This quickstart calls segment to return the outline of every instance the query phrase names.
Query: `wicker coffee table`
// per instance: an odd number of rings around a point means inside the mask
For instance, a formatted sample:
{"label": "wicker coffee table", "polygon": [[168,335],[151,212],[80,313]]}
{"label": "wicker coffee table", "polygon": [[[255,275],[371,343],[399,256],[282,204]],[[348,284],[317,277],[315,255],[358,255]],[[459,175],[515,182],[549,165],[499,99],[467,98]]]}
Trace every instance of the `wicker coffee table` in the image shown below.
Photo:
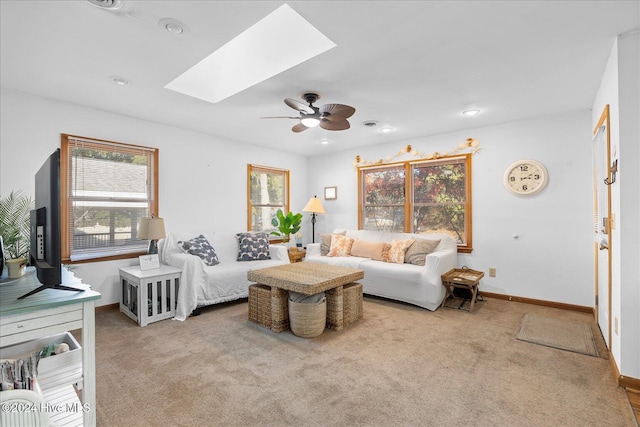
{"label": "wicker coffee table", "polygon": [[[250,288],[249,297],[249,318],[268,327],[275,332],[281,332],[289,328],[288,305],[288,290],[308,295],[325,292],[327,303],[327,327],[336,330],[342,329],[345,325],[345,316],[348,324],[362,317],[362,284],[352,285],[354,281],[364,278],[364,272],[357,269],[303,261],[296,263],[250,271],[247,273],[248,280],[258,283]],[[260,301],[258,297],[259,293],[270,292],[270,319],[266,321],[257,321]],[[348,303],[345,307],[345,287],[349,293]],[[252,317],[252,308],[255,313]]]}

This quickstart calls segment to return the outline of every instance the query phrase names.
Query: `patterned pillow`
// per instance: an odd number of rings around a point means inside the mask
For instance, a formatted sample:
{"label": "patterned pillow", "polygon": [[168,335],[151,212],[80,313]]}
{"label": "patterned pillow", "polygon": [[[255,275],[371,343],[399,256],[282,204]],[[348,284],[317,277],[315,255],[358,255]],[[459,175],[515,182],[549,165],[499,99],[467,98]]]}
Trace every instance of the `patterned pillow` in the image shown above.
{"label": "patterned pillow", "polygon": [[271,259],[269,251],[269,239],[267,233],[237,233],[236,235],[238,242],[238,252],[237,261],[243,261],[266,260]]}
{"label": "patterned pillow", "polygon": [[415,242],[411,239],[401,240],[403,239],[393,239],[391,242],[391,247],[388,254],[388,262],[403,264],[404,263],[405,253],[410,246]]}
{"label": "patterned pillow", "polygon": [[219,260],[214,249],[208,241],[202,234],[197,237],[186,241],[179,241],[178,243],[183,251],[186,253],[200,257],[207,266],[213,266],[219,264]]}
{"label": "patterned pillow", "polygon": [[414,243],[408,248],[405,254],[404,262],[409,263],[414,265],[425,266],[426,256],[427,255],[435,251],[441,240],[439,239],[435,240],[429,239],[416,239]]}
{"label": "patterned pillow", "polygon": [[[331,237],[333,234],[322,234],[320,235],[321,239],[321,256],[327,256],[329,252],[331,244]],[[342,231],[334,234],[339,235],[344,235],[346,234],[346,230]]]}
{"label": "patterned pillow", "polygon": [[354,240],[353,238],[348,237],[340,235],[331,235],[331,244],[329,252],[326,256],[335,257],[343,257],[350,256],[351,250]]}

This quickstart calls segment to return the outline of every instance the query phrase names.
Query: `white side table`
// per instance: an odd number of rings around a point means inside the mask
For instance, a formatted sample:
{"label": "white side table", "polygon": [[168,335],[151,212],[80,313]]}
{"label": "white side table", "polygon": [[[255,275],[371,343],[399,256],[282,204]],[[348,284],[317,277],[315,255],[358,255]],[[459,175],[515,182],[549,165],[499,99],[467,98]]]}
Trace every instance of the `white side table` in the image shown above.
{"label": "white side table", "polygon": [[141,326],[145,326],[150,323],[174,317],[176,312],[177,297],[181,273],[181,269],[161,264],[158,269],[141,270],[139,266],[119,267],[121,288],[120,311],[135,321]]}

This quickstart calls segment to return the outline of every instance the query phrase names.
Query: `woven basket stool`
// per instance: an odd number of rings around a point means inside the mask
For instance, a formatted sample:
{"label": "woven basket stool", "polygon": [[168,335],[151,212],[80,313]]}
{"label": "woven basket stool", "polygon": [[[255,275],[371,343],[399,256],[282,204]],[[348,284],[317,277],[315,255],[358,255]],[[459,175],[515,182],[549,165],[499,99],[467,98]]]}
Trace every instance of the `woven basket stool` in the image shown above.
{"label": "woven basket stool", "polygon": [[296,302],[288,300],[289,316],[289,325],[292,332],[297,336],[307,338],[311,338],[321,335],[325,328],[327,309],[326,298],[322,298],[319,302],[315,303]]}
{"label": "woven basket stool", "polygon": [[343,323],[345,326],[363,318],[363,285],[359,283],[352,283],[343,286]]}
{"label": "woven basket stool", "polygon": [[249,320],[259,324],[268,328],[271,328],[272,324],[271,315],[271,288],[265,285],[255,284],[249,286]]}

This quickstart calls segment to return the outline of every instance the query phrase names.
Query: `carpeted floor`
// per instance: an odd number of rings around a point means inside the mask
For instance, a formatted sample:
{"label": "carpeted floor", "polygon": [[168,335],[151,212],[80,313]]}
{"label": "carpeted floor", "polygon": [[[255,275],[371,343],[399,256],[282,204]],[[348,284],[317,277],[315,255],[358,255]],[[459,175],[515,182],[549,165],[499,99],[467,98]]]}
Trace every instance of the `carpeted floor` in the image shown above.
{"label": "carpeted floor", "polygon": [[528,313],[570,321],[591,321],[590,315],[500,300],[490,300],[477,304],[474,313],[445,308],[433,312],[407,305],[365,296],[363,319],[341,331],[326,331],[317,338],[303,339],[286,332],[276,334],[247,320],[247,300],[206,308],[201,315],[182,322],[166,320],[141,328],[117,310],[97,312],[97,426],[207,425],[212,426],[561,426],[637,426],[624,391],[616,386],[608,360],[537,345],[515,339],[523,315]]}

